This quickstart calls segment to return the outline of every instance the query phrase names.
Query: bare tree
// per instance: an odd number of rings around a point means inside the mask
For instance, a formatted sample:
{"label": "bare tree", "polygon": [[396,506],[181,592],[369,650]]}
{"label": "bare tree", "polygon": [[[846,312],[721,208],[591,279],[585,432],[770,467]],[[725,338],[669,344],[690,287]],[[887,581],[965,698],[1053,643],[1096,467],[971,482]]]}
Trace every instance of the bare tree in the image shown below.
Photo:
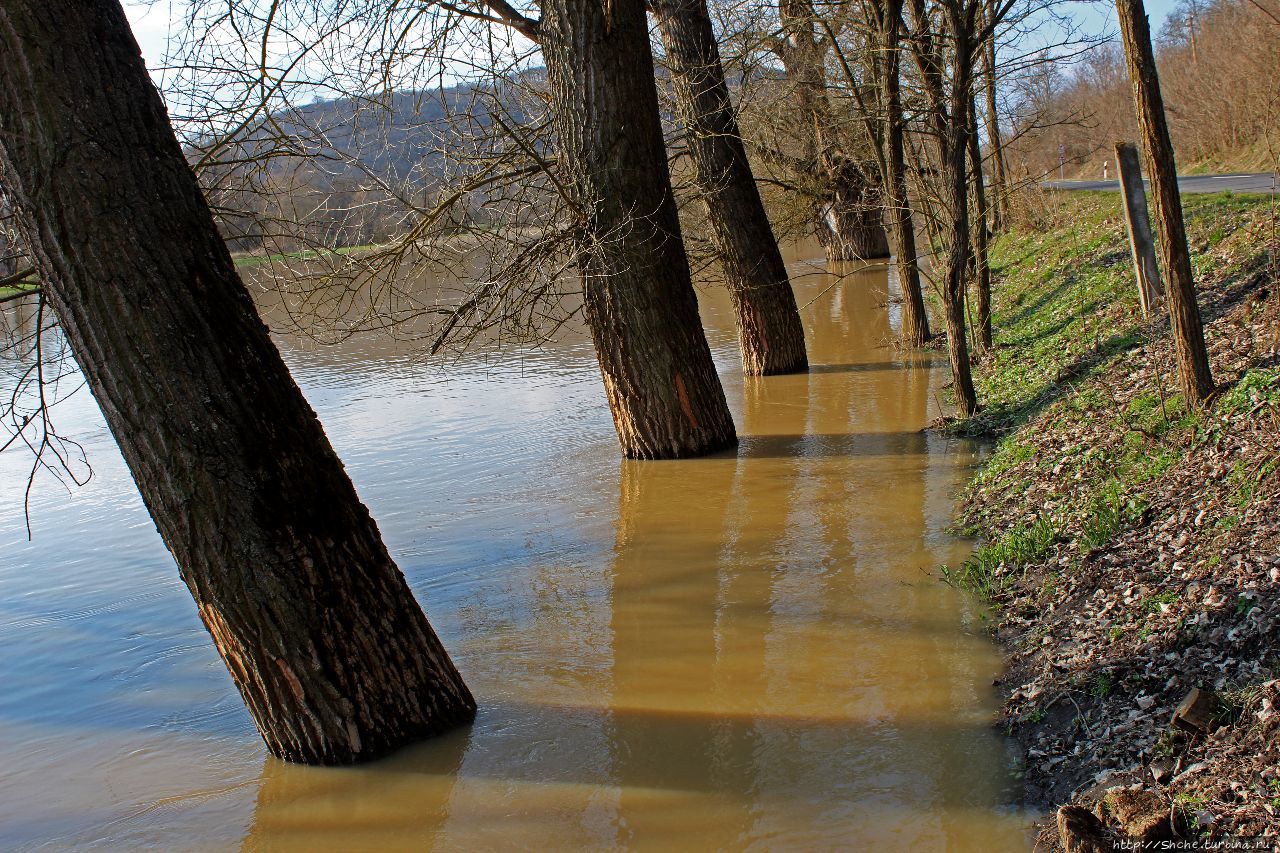
{"label": "bare tree", "polygon": [[971,245],[969,206],[969,141],[976,129],[971,117],[975,60],[984,40],[1011,5],[1001,6],[988,22],[982,21],[980,0],[940,0],[927,6],[925,0],[907,0],[911,19],[910,45],[927,104],[926,118],[940,174],[938,195],[944,251],[939,275],[947,327],[948,347],[958,411],[962,417],[972,416],[978,408],[972,378],[964,315],[966,269],[970,261]]}
{"label": "bare tree", "polygon": [[[906,120],[903,113],[901,76],[902,0],[864,0],[863,12],[868,32],[868,43],[862,53],[873,97],[858,97],[861,115],[876,151],[884,193],[884,214],[897,268],[904,303],[903,336],[908,345],[921,346],[931,337],[923,295],[916,245],[915,222],[909,197],[905,153]],[[827,28],[833,50],[839,58],[849,90],[857,95],[861,87],[832,29]]]}
{"label": "bare tree", "polygon": [[[186,53],[183,64],[206,69],[212,56],[230,64],[221,39],[246,39],[272,53],[274,20],[282,16],[303,20],[308,39],[271,61],[268,74],[240,65],[244,105],[207,136],[220,141],[244,127],[263,134],[277,150],[306,139],[321,139],[314,110],[301,135],[284,126],[281,116],[297,116],[262,104],[277,93],[338,92],[370,122],[395,115],[396,96],[427,92],[426,84],[467,79],[467,97],[439,111],[438,134],[424,153],[431,181],[386,181],[372,167],[365,170],[389,210],[399,210],[399,228],[377,247],[340,254],[317,252],[295,294],[295,303],[322,308],[345,327],[375,328],[395,322],[430,341],[430,350],[465,346],[482,333],[503,341],[538,344],[573,316],[582,316],[591,332],[623,453],[635,458],[672,458],[710,452],[736,443],[735,431],[699,320],[664,151],[647,27],[642,6],[547,2],[519,8],[498,0],[440,3],[422,9],[386,3],[334,4],[284,0],[264,6],[245,0],[226,7],[196,2],[207,34]],[[228,87],[205,75],[186,81],[203,110]],[[434,274],[447,292],[424,294],[417,283],[425,272]],[[331,137],[309,159],[320,163],[333,148]],[[341,66],[320,58],[342,54]]]}
{"label": "bare tree", "polygon": [[861,131],[849,132],[853,123],[843,120],[831,103],[827,72],[830,38],[810,0],[780,0],[777,8],[779,33],[769,39],[770,48],[783,64],[788,92],[788,133],[797,143],[800,151],[789,159],[793,170],[809,178],[814,228],[830,260],[853,260],[888,256],[889,249],[881,214],[880,186],[873,152],[859,142]]}
{"label": "bare tree", "polygon": [[1142,0],[1116,0],[1139,126],[1151,182],[1168,305],[1174,336],[1181,388],[1188,406],[1197,407],[1204,404],[1215,390],[1203,334],[1203,326],[1197,302],[1177,180],[1173,149],[1166,122],[1147,20]]}
{"label": "bare tree", "polygon": [[747,375],[767,375],[800,371],[807,368],[803,328],[782,257],[754,179],[740,133],[705,0],[660,0],[651,4],[663,44],[666,64],[670,71],[698,193],[706,207],[717,256],[723,268],[734,309],[744,370]]}
{"label": "bare tree", "polygon": [[84,383],[68,353],[66,338],[58,333],[56,319],[38,279],[31,253],[21,232],[19,217],[6,193],[0,185],[0,387],[6,388],[6,396],[0,403],[0,421],[8,434],[0,443],[0,453],[20,446],[30,452],[31,464],[24,493],[24,514],[30,536],[30,501],[38,473],[47,473],[63,486],[84,485],[94,473],[80,443],[56,430],[54,422],[55,405],[80,390]]}
{"label": "bare tree", "polygon": [[991,273],[989,263],[988,250],[991,233],[988,216],[988,200],[983,171],[983,160],[980,148],[976,98],[971,98],[969,114],[971,127],[967,143],[971,177],[969,184],[973,210],[972,262],[973,266],[973,288],[976,292],[977,323],[976,334],[982,350],[990,350],[993,345],[993,336],[991,310]]}
{"label": "bare tree", "polygon": [[[1273,0],[1184,0],[1167,17],[1159,35],[1153,33],[1153,52],[1161,83],[1169,134],[1180,162],[1201,164],[1218,169],[1264,170],[1274,163],[1280,116],[1280,85],[1272,71],[1280,59],[1280,6]],[[1104,160],[1112,160],[1115,140],[1135,138],[1138,131],[1123,44],[1104,33],[1076,39],[1076,50],[1058,51],[1052,64],[1035,67],[1020,80],[1001,74],[1008,121],[1005,148],[1016,136],[1015,153],[1006,152],[1006,163],[1025,162],[1030,172],[1038,175],[1057,169],[1059,145],[1063,146],[1068,171],[1101,177]],[[1016,60],[1015,45],[1001,42],[1000,63],[1005,69]]]}
{"label": "bare tree", "polygon": [[17,211],[47,298],[220,654],[272,754],[291,760],[328,765],[366,760],[472,720],[476,705],[382,542],[378,531],[259,319],[174,136],[118,2],[14,1],[0,7],[0,45],[9,59],[0,75],[0,182]]}
{"label": "bare tree", "polygon": [[[1003,230],[1006,216],[1008,178],[998,106],[997,83],[1000,66],[997,60],[997,28],[992,26],[988,37],[984,42],[982,53],[982,87],[985,98],[987,142],[992,167],[991,208],[991,231],[998,233]],[[995,14],[996,0],[987,0],[983,8],[983,24],[990,22]]]}

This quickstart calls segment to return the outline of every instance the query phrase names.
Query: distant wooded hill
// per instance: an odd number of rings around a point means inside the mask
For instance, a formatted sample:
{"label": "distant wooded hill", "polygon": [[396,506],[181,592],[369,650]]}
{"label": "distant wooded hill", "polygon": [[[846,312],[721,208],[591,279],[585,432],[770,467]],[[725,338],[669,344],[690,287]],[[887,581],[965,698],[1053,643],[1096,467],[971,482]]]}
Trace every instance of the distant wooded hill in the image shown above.
{"label": "distant wooded hill", "polygon": [[[388,93],[375,99],[348,98],[317,102],[273,115],[231,143],[221,146],[213,163],[201,169],[201,178],[225,234],[235,250],[252,251],[269,243],[274,252],[290,241],[340,248],[382,241],[401,228],[407,208],[432,204],[432,196],[444,182],[477,167],[499,147],[510,144],[493,118],[495,114],[510,127],[528,124],[534,97],[545,73],[537,69],[503,85],[462,85],[430,91]],[[481,192],[475,199],[477,207],[484,200]]]}

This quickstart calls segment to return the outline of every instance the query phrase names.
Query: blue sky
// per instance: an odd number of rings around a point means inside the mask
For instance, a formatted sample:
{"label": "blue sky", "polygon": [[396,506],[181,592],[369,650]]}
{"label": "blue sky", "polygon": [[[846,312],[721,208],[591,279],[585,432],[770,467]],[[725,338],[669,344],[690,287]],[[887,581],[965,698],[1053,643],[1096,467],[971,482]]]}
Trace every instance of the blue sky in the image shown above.
{"label": "blue sky", "polygon": [[[149,68],[156,68],[162,64],[166,40],[171,28],[171,18],[176,14],[173,0],[162,0],[148,4],[130,3],[126,0],[125,8]],[[1113,3],[1083,1],[1072,4],[1071,12],[1083,23],[1096,30],[1106,25],[1112,33],[1117,27]],[[1153,33],[1158,33],[1165,19],[1174,7],[1176,0],[1147,0],[1146,5]]]}
{"label": "blue sky", "polygon": [[[1116,32],[1118,26],[1114,3],[1110,2],[1081,2],[1073,4],[1076,8],[1070,10],[1078,19],[1092,27],[1105,24],[1111,32]],[[1172,11],[1178,0],[1146,0],[1145,5],[1153,34],[1158,34],[1165,20]]]}
{"label": "blue sky", "polygon": [[150,5],[132,3],[125,1],[124,7],[135,36],[138,41],[149,68],[154,68],[162,64],[167,37],[170,30],[171,7],[166,1]]}

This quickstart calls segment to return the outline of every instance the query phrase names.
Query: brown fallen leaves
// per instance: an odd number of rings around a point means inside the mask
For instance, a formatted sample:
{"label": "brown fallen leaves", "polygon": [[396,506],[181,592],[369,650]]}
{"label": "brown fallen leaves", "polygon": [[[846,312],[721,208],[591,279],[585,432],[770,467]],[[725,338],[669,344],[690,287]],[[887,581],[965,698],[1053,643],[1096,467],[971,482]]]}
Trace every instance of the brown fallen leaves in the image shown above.
{"label": "brown fallen leaves", "polygon": [[[1010,651],[1010,670],[999,683],[1007,698],[1002,723],[1026,749],[1025,783],[1029,799],[1054,808],[1069,805],[1041,837],[1051,848],[1070,843],[1063,827],[1077,827],[1077,849],[1088,849],[1090,827],[1116,839],[1160,832],[1210,839],[1280,833],[1280,566],[1280,414],[1273,398],[1261,397],[1257,405],[1217,406],[1180,429],[1158,436],[1118,427],[1116,415],[1160,384],[1177,387],[1166,323],[1109,368],[1076,384],[1073,394],[1092,393],[1105,404],[1085,418],[1065,416],[1068,397],[1048,407],[1015,434],[1035,452],[979,485],[965,498],[963,516],[989,529],[991,537],[1039,518],[1051,517],[1060,539],[1036,564],[1004,567],[1006,582],[998,596],[998,636]],[[1277,367],[1276,337],[1280,324],[1280,291],[1269,263],[1235,265],[1240,274],[1202,277],[1201,301],[1213,366],[1226,394],[1247,370]],[[1134,440],[1148,441],[1171,459],[1142,483],[1125,483],[1126,493],[1142,493],[1142,511],[1092,549],[1087,519],[1074,511],[1098,484],[1086,458],[1117,458]],[[1175,709],[1194,687],[1213,697],[1213,726],[1171,727]]]}

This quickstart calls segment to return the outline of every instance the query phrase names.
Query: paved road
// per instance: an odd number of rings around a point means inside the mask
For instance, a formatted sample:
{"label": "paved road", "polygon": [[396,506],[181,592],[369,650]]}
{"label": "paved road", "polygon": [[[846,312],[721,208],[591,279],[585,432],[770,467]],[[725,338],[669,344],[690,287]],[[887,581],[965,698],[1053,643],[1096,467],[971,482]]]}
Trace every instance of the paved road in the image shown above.
{"label": "paved road", "polygon": [[[1182,193],[1205,193],[1229,191],[1235,192],[1271,194],[1277,191],[1277,183],[1272,173],[1236,173],[1238,174],[1179,176],[1179,188]],[[1070,190],[1107,190],[1118,191],[1119,187],[1118,181],[1089,181],[1072,180],[1068,181],[1047,181],[1042,185],[1048,188]]]}

